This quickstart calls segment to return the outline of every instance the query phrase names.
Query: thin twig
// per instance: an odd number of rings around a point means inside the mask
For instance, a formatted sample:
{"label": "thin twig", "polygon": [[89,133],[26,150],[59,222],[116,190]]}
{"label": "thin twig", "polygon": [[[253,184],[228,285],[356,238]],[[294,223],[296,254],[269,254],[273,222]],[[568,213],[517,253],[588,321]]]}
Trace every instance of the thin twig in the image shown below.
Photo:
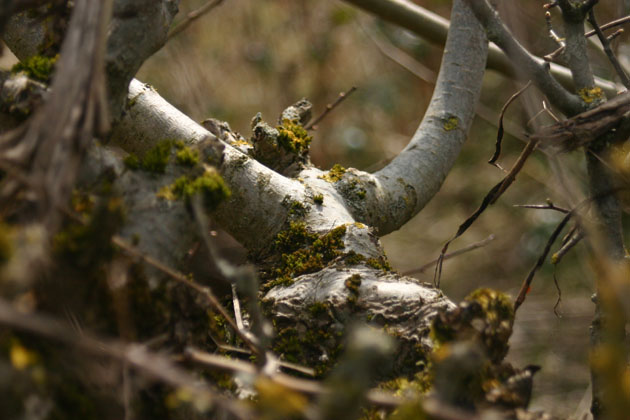
{"label": "thin twig", "polygon": [[510,104],[513,102],[524,92],[532,85],[532,81],[530,80],[520,89],[509,98],[503,106],[500,113],[499,118],[497,137],[495,145],[495,151],[488,163],[502,169],[496,162],[500,156],[501,150],[502,141],[504,132],[503,123],[504,116]]}
{"label": "thin twig", "polygon": [[16,310],[10,302],[0,298],[0,323],[12,328],[38,335],[44,338],[69,345],[90,354],[109,357],[136,369],[153,378],[164,382],[170,385],[187,389],[199,396],[235,415],[240,419],[251,418],[246,406],[223,396],[206,384],[201,383],[197,378],[174,364],[167,358],[158,354],[147,351],[145,346],[137,344],[126,344],[119,341],[105,339],[94,336],[87,332],[77,332],[66,326],[57,319],[46,315],[25,313]]}
{"label": "thin twig", "polygon": [[346,99],[350,95],[358,89],[356,87],[352,87],[346,92],[341,92],[336,100],[331,104],[326,105],[326,109],[316,118],[311,122],[307,124],[304,128],[307,130],[317,130],[317,124],[323,120],[329,113]]}
{"label": "thin twig", "polygon": [[193,289],[205,297],[213,309],[217,311],[226,321],[235,332],[254,353],[258,355],[258,347],[255,339],[239,329],[236,323],[209,288],[200,285],[191,280],[183,274],[167,266],[147,255],[118,235],[112,236],[112,243],[131,255],[142,260],[177,281]]}
{"label": "thin twig", "polygon": [[[495,235],[492,234],[483,240],[466,246],[450,253],[444,255],[443,260],[446,260],[468,252],[485,246],[489,243],[495,239]],[[412,269],[402,273],[402,275],[410,275],[424,272],[427,268],[431,267],[436,264],[440,260],[437,258],[429,262],[428,262],[417,268]]]}
{"label": "thin twig", "polygon": [[574,211],[570,211],[565,216],[555,229],[547,242],[543,251],[536,262],[534,266],[530,271],[523,283],[514,304],[515,312],[522,305],[525,300],[526,296],[529,292],[534,276],[538,270],[543,264],[553,244],[574,213]]}
{"label": "thin twig", "polygon": [[558,308],[562,301],[562,291],[559,285],[559,284],[556,273],[557,266],[554,266],[553,278],[555,287],[556,287],[557,293],[557,299],[555,304],[553,308],[554,314],[555,314],[557,318],[561,318],[561,314],[559,313]]}
{"label": "thin twig", "polygon": [[568,240],[564,243],[560,249],[551,256],[552,263],[556,265],[560,263],[561,259],[576,245],[584,238],[585,234],[582,229],[578,229],[576,233],[571,235]]}
{"label": "thin twig", "polygon": [[[256,366],[250,363],[240,360],[230,359],[191,348],[187,348],[184,355],[191,361],[205,365],[214,368],[254,376],[258,376],[259,372]],[[285,387],[291,390],[314,396],[321,395],[330,392],[327,388],[323,387],[320,382],[298,378],[281,373],[273,373],[267,377],[277,384]],[[369,403],[376,406],[394,408],[398,407],[403,401],[401,398],[377,389],[373,389],[368,391],[366,398]]]}
{"label": "thin twig", "polygon": [[[630,22],[630,16],[626,16],[619,19],[612,21],[600,26],[600,30],[604,31],[613,27],[621,25]],[[590,37],[597,34],[596,30],[592,30],[590,31],[585,33],[585,37]]]}
{"label": "thin twig", "polygon": [[551,201],[547,201],[547,203],[545,204],[517,204],[512,206],[514,207],[525,208],[536,209],[553,210],[558,211],[565,214],[570,212],[570,210],[554,205]]}
{"label": "thin twig", "polygon": [[209,1],[199,8],[187,14],[185,19],[172,29],[168,34],[168,38],[169,40],[185,30],[196,20],[213,9],[221,4],[225,0],[216,0],[212,1]]}
{"label": "thin twig", "polygon": [[589,22],[593,27],[601,43],[608,58],[620,79],[622,83],[626,88],[630,88],[630,80],[627,75],[611,48],[610,46],[610,42],[601,29],[597,22],[593,9],[590,9],[589,13],[587,18]]}

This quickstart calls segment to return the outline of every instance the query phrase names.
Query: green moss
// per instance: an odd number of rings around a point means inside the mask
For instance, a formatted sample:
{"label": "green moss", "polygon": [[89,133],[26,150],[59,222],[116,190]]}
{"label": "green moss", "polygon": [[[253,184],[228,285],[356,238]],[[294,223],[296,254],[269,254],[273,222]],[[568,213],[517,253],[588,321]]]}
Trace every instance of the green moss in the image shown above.
{"label": "green moss", "polygon": [[123,161],[126,167],[132,170],[136,170],[140,168],[141,164],[141,162],[139,158],[134,154],[130,154],[124,158]]}
{"label": "green moss", "polygon": [[361,283],[361,276],[357,273],[347,278],[344,283],[345,287],[349,290],[349,295],[347,301],[351,306],[355,305],[359,296],[359,290]]}
{"label": "green moss", "polygon": [[[279,330],[274,340],[273,347],[274,353],[280,355],[283,360],[303,365],[311,365],[315,370],[316,377],[321,377],[327,373],[337,359],[343,348],[340,344],[334,344],[331,348],[327,348],[327,359],[321,359],[322,343],[326,343],[340,341],[341,333],[334,333],[328,328],[315,328],[307,329],[305,333],[299,333],[297,329],[293,327],[287,327]],[[313,360],[319,360],[319,364],[312,366]]]}
{"label": "green moss", "polygon": [[128,155],[124,160],[125,165],[130,169],[134,170],[141,169],[149,172],[160,173],[164,173],[170,158],[171,150],[175,144],[175,141],[166,139],[159,142],[152,148],[147,151],[141,159],[133,154]]}
{"label": "green moss", "polygon": [[295,216],[298,217],[303,217],[306,215],[307,209],[301,202],[297,201],[292,201],[289,208],[289,215]]}
{"label": "green moss", "polygon": [[164,173],[170,157],[170,153],[174,143],[172,140],[162,140],[156,144],[153,148],[146,152],[142,159],[141,168],[147,171],[157,173]]}
{"label": "green moss", "polygon": [[288,229],[279,233],[274,242],[274,249],[281,253],[281,262],[272,272],[273,279],[265,283],[264,289],[268,289],[277,285],[285,285],[292,284],[292,279],[303,274],[315,272],[322,269],[326,264],[341,254],[340,250],[344,248],[343,237],[346,231],[346,226],[342,225],[332,230],[328,233],[320,236],[307,230],[305,222],[291,222]]}
{"label": "green moss", "polygon": [[56,55],[53,57],[48,57],[40,55],[35,55],[21,62],[19,62],[12,67],[11,71],[15,73],[20,72],[24,72],[29,77],[36,80],[47,83],[49,82],[56,62],[60,55]]}
{"label": "green moss", "polygon": [[329,309],[329,304],[322,302],[315,302],[307,308],[308,312],[312,315],[310,316],[316,317],[327,313]]}
{"label": "green moss", "polygon": [[200,158],[198,150],[186,146],[181,142],[177,142],[176,145],[177,149],[176,156],[176,162],[180,165],[192,167],[199,163]]}
{"label": "green moss", "polygon": [[2,222],[0,222],[0,265],[5,263],[10,260],[13,253],[12,231],[10,227]]}
{"label": "green moss", "polygon": [[514,320],[514,311],[512,303],[508,296],[500,292],[489,289],[483,288],[475,291],[468,295],[458,307],[450,311],[440,312],[432,322],[431,336],[438,348],[456,341],[471,340],[480,345],[493,363],[498,363],[504,358],[508,350],[508,340],[511,334]]}
{"label": "green moss", "polygon": [[318,205],[322,205],[324,200],[324,196],[322,194],[318,194],[314,196],[313,197],[313,202]]}
{"label": "green moss", "polygon": [[163,188],[157,195],[167,199],[176,199],[188,202],[194,196],[198,194],[202,196],[205,207],[209,210],[214,210],[219,203],[230,197],[231,193],[221,176],[213,169],[207,169],[203,175],[196,177],[182,176],[174,181],[171,185]]}
{"label": "green moss", "polygon": [[336,164],[325,174],[318,177],[331,183],[335,183],[341,180],[346,172],[346,168],[338,164]]}
{"label": "green moss", "polygon": [[451,116],[444,122],[443,126],[446,132],[447,131],[451,131],[457,128],[459,123],[457,117],[453,116]]}
{"label": "green moss", "polygon": [[356,191],[356,194],[359,199],[365,199],[366,195],[366,190],[362,189],[360,189]]}
{"label": "green moss", "polygon": [[284,149],[295,154],[304,155],[308,152],[312,138],[304,128],[297,122],[288,120],[284,120],[282,125],[278,126],[277,129],[279,134],[277,140],[279,145]]}
{"label": "green moss", "polygon": [[94,213],[90,216],[90,220],[87,224],[71,223],[64,229],[57,233],[53,239],[53,250],[56,255],[65,257],[75,265],[84,266],[92,264],[96,261],[109,259],[115,252],[110,240],[111,236],[115,234],[124,221],[125,215],[122,199],[114,197],[106,200],[95,207]]}
{"label": "green moss", "polygon": [[382,258],[375,259],[377,258],[370,258],[366,260],[366,264],[371,267],[377,269],[385,271],[391,271],[392,269],[391,265],[389,263],[386,259],[381,257]]}

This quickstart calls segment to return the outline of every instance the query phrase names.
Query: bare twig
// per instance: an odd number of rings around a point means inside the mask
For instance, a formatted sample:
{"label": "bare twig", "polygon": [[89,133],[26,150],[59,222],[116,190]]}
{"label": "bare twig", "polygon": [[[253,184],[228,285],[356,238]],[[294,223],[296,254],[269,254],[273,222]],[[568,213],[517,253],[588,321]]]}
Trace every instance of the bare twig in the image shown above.
{"label": "bare twig", "polygon": [[213,9],[221,4],[225,0],[215,0],[213,1],[209,1],[199,8],[187,14],[185,19],[181,22],[176,25],[168,34],[168,39],[171,39],[185,30],[195,21]]}
{"label": "bare twig", "polygon": [[609,39],[606,37],[597,22],[593,9],[591,9],[588,15],[588,21],[593,27],[601,43],[608,58],[620,79],[622,83],[626,88],[630,88],[630,80],[627,75],[611,48]]}
{"label": "bare twig", "polygon": [[358,88],[352,87],[346,92],[341,92],[336,100],[331,104],[327,104],[325,110],[316,118],[311,122],[307,124],[304,128],[307,130],[317,130],[317,124],[323,120],[331,111],[339,105]]}
{"label": "bare twig", "polygon": [[[450,253],[444,255],[443,260],[446,260],[460,255],[468,252],[485,246],[489,243],[495,239],[495,235],[491,234],[486,238],[478,242],[473,243]],[[429,262],[428,262],[417,268],[412,269],[402,273],[402,275],[410,275],[423,272],[434,265],[440,260],[437,258]]]}
{"label": "bare twig", "polygon": [[[603,32],[604,31],[613,27],[621,25],[630,22],[630,16],[626,16],[621,18],[607,23],[603,25],[602,24],[600,28]],[[590,37],[597,34],[595,30],[591,30],[591,31],[585,33],[585,37]]]}

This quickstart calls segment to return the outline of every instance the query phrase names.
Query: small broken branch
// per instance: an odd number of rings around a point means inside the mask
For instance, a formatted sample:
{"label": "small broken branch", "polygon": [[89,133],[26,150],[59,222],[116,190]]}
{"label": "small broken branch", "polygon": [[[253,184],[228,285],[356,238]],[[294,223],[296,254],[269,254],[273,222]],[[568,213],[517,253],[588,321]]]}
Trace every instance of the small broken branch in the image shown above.
{"label": "small broken branch", "polygon": [[337,99],[331,104],[326,105],[326,109],[317,117],[311,122],[307,124],[304,128],[307,130],[317,130],[317,124],[323,120],[331,111],[339,105],[358,88],[352,86],[348,91],[340,93]]}
{"label": "small broken branch", "polygon": [[[481,241],[473,243],[450,253],[444,255],[443,260],[446,260],[460,255],[468,252],[485,246],[489,243],[495,239],[495,235],[491,234],[486,238]],[[402,273],[401,274],[406,276],[414,274],[423,272],[434,265],[440,260],[437,258],[429,262],[428,262],[417,268],[412,269]]]}
{"label": "small broken branch", "polygon": [[183,21],[179,23],[169,32],[167,36],[169,40],[176,36],[185,30],[195,21],[213,9],[221,4],[225,0],[216,0],[208,2],[194,11],[188,13]]}

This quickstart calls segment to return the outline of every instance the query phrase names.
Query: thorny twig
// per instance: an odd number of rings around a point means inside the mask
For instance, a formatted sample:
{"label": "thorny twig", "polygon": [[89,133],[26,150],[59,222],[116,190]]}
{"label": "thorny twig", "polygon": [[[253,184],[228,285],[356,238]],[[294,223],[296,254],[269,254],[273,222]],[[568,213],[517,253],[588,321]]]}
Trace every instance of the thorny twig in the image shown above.
{"label": "thorny twig", "polygon": [[304,128],[307,130],[317,130],[317,124],[323,120],[330,112],[340,104],[349,96],[358,89],[353,86],[346,92],[341,92],[336,100],[332,104],[328,104],[323,112],[316,118],[311,122],[307,124]]}
{"label": "thorny twig", "polygon": [[201,17],[213,9],[221,4],[225,0],[215,0],[213,1],[209,1],[199,8],[187,14],[185,19],[172,29],[168,34],[168,39],[171,39],[188,28],[193,22]]}

